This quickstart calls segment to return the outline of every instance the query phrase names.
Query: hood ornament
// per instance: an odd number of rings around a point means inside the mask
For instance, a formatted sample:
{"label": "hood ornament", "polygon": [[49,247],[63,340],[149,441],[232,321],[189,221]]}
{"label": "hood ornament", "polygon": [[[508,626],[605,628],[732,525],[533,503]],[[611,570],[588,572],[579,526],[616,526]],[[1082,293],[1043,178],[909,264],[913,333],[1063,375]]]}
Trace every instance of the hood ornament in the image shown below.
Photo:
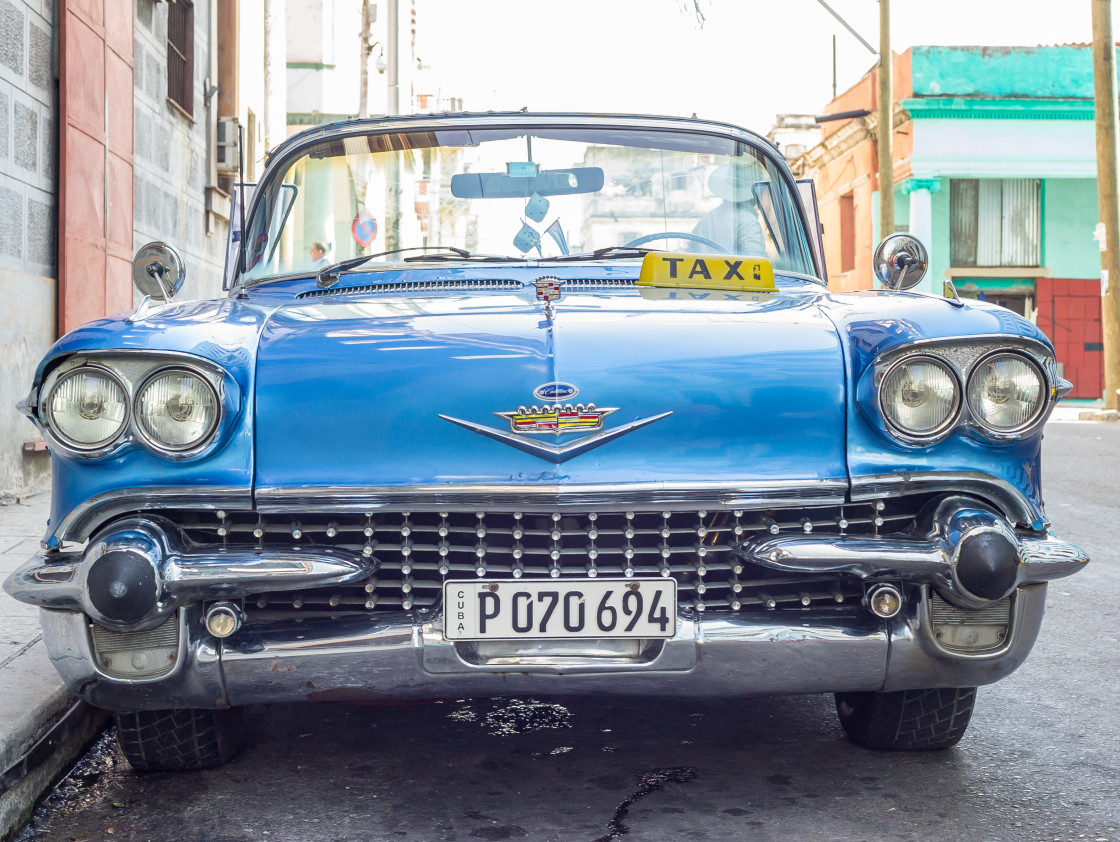
{"label": "hood ornament", "polygon": [[534,282],[536,298],[544,303],[546,318],[551,321],[554,315],[552,303],[561,297],[561,282],[559,278],[548,276],[543,276]]}
{"label": "hood ornament", "polygon": [[[671,411],[641,419],[607,430],[602,429],[606,417],[618,411],[617,407],[598,407],[594,404],[557,404],[522,406],[514,411],[501,411],[493,413],[509,423],[508,431],[441,414],[440,418],[548,461],[563,462],[628,433],[671,415]],[[574,433],[585,433],[576,438],[561,444],[560,437]],[[573,396],[577,389],[569,384],[545,384],[568,386]],[[553,437],[555,444],[540,439],[547,436]]]}

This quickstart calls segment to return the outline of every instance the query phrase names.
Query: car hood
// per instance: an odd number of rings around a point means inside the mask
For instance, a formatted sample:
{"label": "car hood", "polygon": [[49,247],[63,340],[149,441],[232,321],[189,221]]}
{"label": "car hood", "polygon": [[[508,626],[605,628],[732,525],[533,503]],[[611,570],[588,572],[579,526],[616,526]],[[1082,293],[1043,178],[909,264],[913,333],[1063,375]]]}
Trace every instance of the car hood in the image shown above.
{"label": "car hood", "polygon": [[[817,307],[818,293],[786,290],[771,294],[724,296],[671,291],[626,291],[607,295],[573,294],[556,303],[551,318],[530,293],[427,297],[341,296],[294,302],[273,312],[261,335],[255,376],[257,500],[375,489],[444,486],[576,486],[651,483],[680,487],[693,483],[739,484],[762,488],[846,489],[843,355],[835,328]],[[575,432],[514,433],[509,417],[495,414],[554,403],[539,387],[558,381],[579,391],[560,390],[558,403],[573,405]]]}

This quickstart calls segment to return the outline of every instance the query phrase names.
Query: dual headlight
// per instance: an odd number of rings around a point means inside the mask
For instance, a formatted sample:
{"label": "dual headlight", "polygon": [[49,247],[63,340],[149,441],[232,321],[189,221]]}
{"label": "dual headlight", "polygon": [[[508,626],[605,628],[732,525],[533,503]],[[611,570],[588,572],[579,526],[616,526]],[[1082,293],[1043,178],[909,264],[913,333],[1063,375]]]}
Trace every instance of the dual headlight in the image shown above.
{"label": "dual headlight", "polygon": [[105,369],[88,365],[74,369],[58,379],[46,400],[46,420],[56,436],[65,444],[77,450],[97,450],[110,444],[122,434],[131,414],[142,437],[156,450],[175,453],[190,450],[203,444],[216,429],[220,412],[220,403],[215,389],[205,377],[188,369],[166,368],[155,372],[141,383],[131,404],[124,384],[116,375]]}
{"label": "dual headlight", "polygon": [[[881,383],[879,391],[880,407],[890,426],[899,433],[917,438],[931,438],[948,429],[958,417],[962,401],[961,387],[957,374],[947,362],[933,355],[917,354],[900,359],[888,370]],[[1011,352],[999,352],[978,360],[969,372],[963,398],[972,417],[978,425],[989,432],[1002,435],[1013,434],[1027,428],[1035,422],[1047,404],[1047,381],[1038,366],[1023,355]]]}

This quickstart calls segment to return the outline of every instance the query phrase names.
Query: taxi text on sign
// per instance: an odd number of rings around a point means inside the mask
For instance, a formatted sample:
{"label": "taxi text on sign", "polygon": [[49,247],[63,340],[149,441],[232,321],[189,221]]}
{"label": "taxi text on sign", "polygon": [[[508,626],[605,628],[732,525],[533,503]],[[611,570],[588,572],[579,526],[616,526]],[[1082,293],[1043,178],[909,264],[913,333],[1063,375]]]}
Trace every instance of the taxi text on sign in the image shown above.
{"label": "taxi text on sign", "polygon": [[728,255],[706,256],[692,254],[650,253],[644,257],[637,286],[696,288],[705,289],[771,291],[776,289],[772,264],[766,258]]}

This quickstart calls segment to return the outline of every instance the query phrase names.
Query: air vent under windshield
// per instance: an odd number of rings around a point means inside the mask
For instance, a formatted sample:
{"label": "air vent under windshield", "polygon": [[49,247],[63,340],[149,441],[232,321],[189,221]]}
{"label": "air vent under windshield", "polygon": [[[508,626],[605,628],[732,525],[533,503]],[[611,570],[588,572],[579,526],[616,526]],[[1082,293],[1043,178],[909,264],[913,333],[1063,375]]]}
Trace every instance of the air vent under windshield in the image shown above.
{"label": "air vent under windshield", "polygon": [[320,297],[377,294],[394,294],[418,292],[474,291],[491,290],[520,291],[525,287],[519,281],[496,279],[482,279],[480,280],[458,280],[403,282],[364,285],[307,291],[298,295],[297,299],[307,299]]}

